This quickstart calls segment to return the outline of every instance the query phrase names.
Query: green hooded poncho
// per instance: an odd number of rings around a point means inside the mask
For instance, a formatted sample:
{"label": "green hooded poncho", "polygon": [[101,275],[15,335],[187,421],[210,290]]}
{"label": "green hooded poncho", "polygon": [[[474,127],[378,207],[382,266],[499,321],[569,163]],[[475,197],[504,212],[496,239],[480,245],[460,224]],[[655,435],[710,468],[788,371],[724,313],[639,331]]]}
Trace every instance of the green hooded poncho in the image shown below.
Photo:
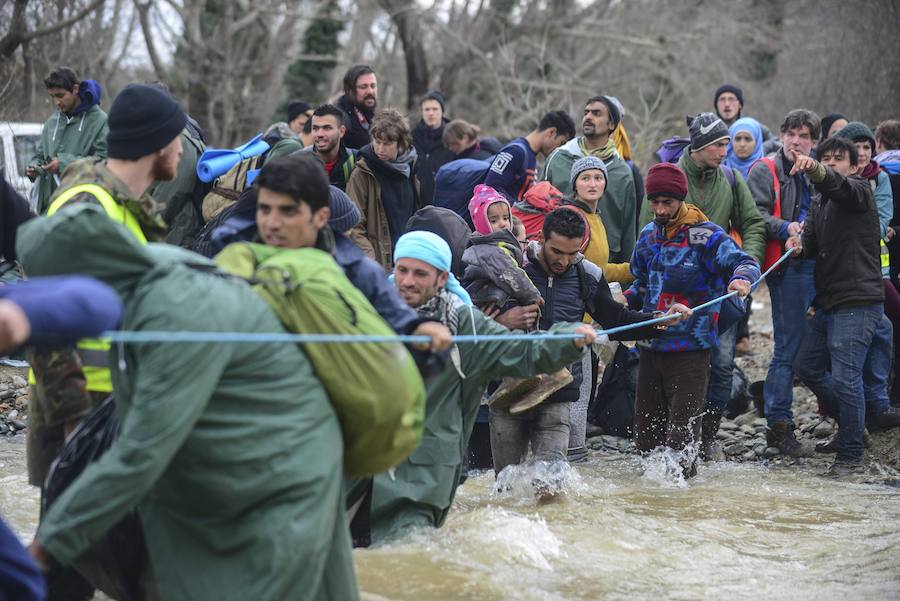
{"label": "green hooded poncho", "polygon": [[[290,343],[144,343],[126,344],[120,357],[114,344],[111,362],[120,435],[105,455],[88,467],[46,513],[35,538],[62,564],[70,563],[136,505],[142,522],[155,580],[161,600],[355,600],[358,596],[341,493],[342,455],[341,433],[335,414],[306,357]],[[124,303],[123,330],[284,332],[275,317],[248,285],[176,263],[177,253],[157,257],[153,248],[141,247],[129,232],[91,204],[65,208],[53,217],[33,220],[20,230],[17,247],[29,275],[88,274],[116,288]]]}
{"label": "green hooded poncho", "polygon": [[[458,345],[458,360],[447,366],[441,374],[428,381],[426,388],[426,412],[423,438],[419,447],[407,459],[388,472],[372,478],[371,537],[373,543],[380,543],[397,537],[416,527],[440,527],[447,517],[458,485],[462,461],[484,391],[489,383],[505,376],[522,377],[555,371],[577,360],[582,353],[571,340],[559,339],[531,340],[494,340]],[[456,314],[452,320],[459,334],[500,335],[511,332],[479,311],[456,302],[450,310]],[[551,333],[570,333],[581,324],[560,323],[551,328]],[[350,487],[349,497],[360,491],[360,481],[354,481]]]}
{"label": "green hooded poncho", "polygon": [[69,117],[57,110],[43,126],[40,145],[28,164],[40,166],[47,164],[54,158],[60,159],[58,171],[55,175],[39,169],[34,185],[36,190],[33,194],[37,196],[37,209],[39,214],[44,214],[49,206],[50,199],[57,187],[56,176],[61,178],[66,168],[76,160],[87,158],[107,158],[107,114],[96,105],[79,114]]}

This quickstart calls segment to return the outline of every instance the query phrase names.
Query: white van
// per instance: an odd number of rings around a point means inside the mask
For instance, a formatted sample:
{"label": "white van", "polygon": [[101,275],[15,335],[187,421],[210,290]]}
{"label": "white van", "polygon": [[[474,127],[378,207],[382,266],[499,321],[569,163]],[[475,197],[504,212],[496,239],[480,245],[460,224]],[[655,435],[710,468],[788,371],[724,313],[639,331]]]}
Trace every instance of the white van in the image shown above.
{"label": "white van", "polygon": [[21,195],[30,200],[30,194],[33,183],[24,175],[30,160],[40,145],[42,124],[17,122],[0,121],[0,173]]}

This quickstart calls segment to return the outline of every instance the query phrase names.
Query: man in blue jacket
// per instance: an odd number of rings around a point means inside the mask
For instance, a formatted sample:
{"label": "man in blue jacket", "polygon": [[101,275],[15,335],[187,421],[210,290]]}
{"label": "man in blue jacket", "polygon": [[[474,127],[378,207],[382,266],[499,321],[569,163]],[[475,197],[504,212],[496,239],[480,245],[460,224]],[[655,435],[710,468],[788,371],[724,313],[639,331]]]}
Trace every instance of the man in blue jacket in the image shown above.
{"label": "man in blue jacket", "polygon": [[[630,264],[635,281],[626,293],[629,306],[651,312],[665,310],[676,303],[697,306],[729,291],[737,291],[741,297],[749,294],[751,283],[760,277],[759,264],[736,245],[722,228],[710,222],[700,210],[684,201],[688,191],[687,177],[678,166],[661,162],[650,169],[646,182],[647,198],[655,219],[641,231]],[[640,452],[647,453],[663,446],[683,453],[679,459],[684,477],[695,476],[702,411],[708,383],[710,349],[718,345],[718,306],[713,306],[670,328],[656,340],[640,343],[640,362],[635,405],[635,442]]]}

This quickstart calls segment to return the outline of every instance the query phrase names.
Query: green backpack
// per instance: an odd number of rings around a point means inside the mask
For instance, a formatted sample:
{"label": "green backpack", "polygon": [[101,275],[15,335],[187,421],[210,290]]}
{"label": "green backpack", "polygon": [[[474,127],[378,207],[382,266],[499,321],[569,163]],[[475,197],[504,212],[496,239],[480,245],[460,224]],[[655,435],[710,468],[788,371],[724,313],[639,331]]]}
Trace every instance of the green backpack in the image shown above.
{"label": "green backpack", "polygon": [[[330,397],[342,427],[344,443],[344,466],[346,474],[353,476],[373,475],[402,462],[418,445],[422,436],[425,408],[424,384],[414,361],[402,343],[316,343],[300,345]],[[394,331],[379,315],[368,300],[350,281],[328,253],[315,249],[288,250],[252,243],[238,243],[227,246],[215,259],[216,263],[227,272],[249,280],[256,291],[274,311],[288,331],[299,334],[394,335]]]}

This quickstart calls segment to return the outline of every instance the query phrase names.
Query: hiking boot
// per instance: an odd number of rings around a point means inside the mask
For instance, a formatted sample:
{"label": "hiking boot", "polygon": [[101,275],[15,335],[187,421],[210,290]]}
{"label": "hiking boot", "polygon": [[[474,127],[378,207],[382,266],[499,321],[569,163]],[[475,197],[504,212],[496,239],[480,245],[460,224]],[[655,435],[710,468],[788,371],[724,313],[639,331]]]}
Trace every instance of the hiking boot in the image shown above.
{"label": "hiking boot", "polygon": [[877,432],[895,428],[900,426],[900,408],[894,407],[890,407],[889,409],[867,420],[867,428],[873,432]]}
{"label": "hiking boot", "polygon": [[828,477],[840,478],[858,475],[865,473],[865,462],[861,459],[847,459],[838,457],[828,469],[826,473]]}
{"label": "hiking boot", "polygon": [[[832,454],[837,452],[836,444],[837,436],[837,431],[827,442],[818,443],[816,446],[815,451],[819,453]],[[868,429],[864,429],[863,436],[864,448],[870,448],[872,444],[871,436]]]}
{"label": "hiking boot", "polygon": [[532,390],[537,386],[539,381],[537,376],[528,378],[503,378],[500,385],[488,399],[487,402],[491,409],[498,410],[506,409],[512,404],[523,397],[526,393]]}
{"label": "hiking boot", "polygon": [[510,414],[516,414],[521,413],[533,408],[549,398],[552,394],[573,382],[574,378],[567,368],[563,368],[551,374],[541,374],[532,379],[538,380],[534,387],[526,392],[518,399],[509,406],[509,410]]}
{"label": "hiking boot", "polygon": [[717,462],[725,460],[725,455],[721,447],[716,438],[722,418],[722,410],[716,410],[708,409],[702,418],[701,443],[699,451],[699,455],[702,460]]}
{"label": "hiking boot", "polygon": [[766,439],[769,447],[775,447],[779,449],[783,455],[794,457],[810,457],[814,453],[814,449],[811,443],[804,441],[802,442],[797,440],[794,434],[794,424],[791,422],[777,422],[766,429]]}
{"label": "hiking boot", "polygon": [[735,353],[738,355],[747,355],[752,353],[752,347],[751,342],[749,337],[745,337],[738,340],[735,346]]}

